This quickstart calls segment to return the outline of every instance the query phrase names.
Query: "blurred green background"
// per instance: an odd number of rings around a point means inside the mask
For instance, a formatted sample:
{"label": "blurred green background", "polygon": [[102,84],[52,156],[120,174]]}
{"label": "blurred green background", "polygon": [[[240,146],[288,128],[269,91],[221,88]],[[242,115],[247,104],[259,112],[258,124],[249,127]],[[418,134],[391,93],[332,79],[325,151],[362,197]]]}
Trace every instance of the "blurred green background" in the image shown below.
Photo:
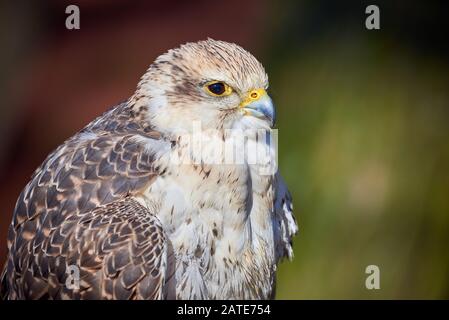
{"label": "blurred green background", "polygon": [[[0,93],[2,97],[0,138],[0,199],[4,205],[0,216],[1,254],[5,257],[6,229],[10,221],[15,200],[33,171],[51,150],[107,108],[132,94],[139,77],[158,54],[181,43],[210,37],[239,43],[256,55],[266,67],[270,77],[270,90],[278,109],[279,147],[280,167],[294,199],[295,213],[300,225],[300,233],[294,240],[295,260],[282,263],[278,277],[277,299],[412,299],[449,298],[449,66],[448,5],[442,1],[426,3],[379,1],[334,1],[255,1],[237,1],[220,2],[202,1],[193,3],[157,1],[78,1],[81,11],[81,30],[65,31],[65,1],[43,1],[39,4],[3,4],[0,29],[2,38]],[[365,29],[365,7],[375,3],[380,7],[381,30]],[[367,290],[365,268],[373,264],[380,267],[380,290]]]}
{"label": "blurred green background", "polygon": [[[364,31],[362,23],[363,4],[340,8],[338,4],[329,7],[325,4],[294,5],[287,15],[287,22],[279,22],[282,37],[275,42],[271,59],[271,84],[279,107],[280,167],[293,194],[300,224],[300,234],[295,240],[295,262],[282,264],[277,298],[363,298],[408,298],[449,298],[449,80],[447,46],[449,38],[437,23],[449,12],[434,4],[410,4],[380,4],[381,31]],[[365,268],[372,263],[380,267],[380,290],[366,290],[365,285]],[[299,11],[302,18],[293,18]],[[333,14],[325,9],[335,10]]]}

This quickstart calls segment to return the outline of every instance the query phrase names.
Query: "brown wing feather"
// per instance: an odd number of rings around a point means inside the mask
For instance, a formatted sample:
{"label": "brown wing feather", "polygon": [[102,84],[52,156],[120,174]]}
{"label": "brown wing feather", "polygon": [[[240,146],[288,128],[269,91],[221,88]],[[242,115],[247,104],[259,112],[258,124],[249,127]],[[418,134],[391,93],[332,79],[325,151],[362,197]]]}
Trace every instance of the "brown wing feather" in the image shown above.
{"label": "brown wing feather", "polygon": [[[167,254],[165,240],[156,217],[129,198],[142,192],[159,174],[153,164],[153,159],[136,140],[136,136],[158,139],[158,133],[150,130],[146,123],[139,119],[131,107],[124,104],[112,110],[93,122],[80,133],[67,141],[51,154],[36,172],[19,197],[8,233],[8,255],[1,281],[0,297],[13,299],[64,298],[143,298],[160,297],[163,279],[162,274],[156,274],[156,265],[161,263],[162,256]],[[74,264],[81,267],[83,282],[87,286],[75,296],[63,287],[66,265]],[[128,208],[120,213],[117,208]],[[146,283],[145,288],[139,283]]]}
{"label": "brown wing feather", "polygon": [[[26,262],[27,267],[18,272],[13,270],[14,266],[8,264],[8,282],[14,287],[6,298],[17,299],[168,299],[175,293],[169,291],[169,283],[173,276],[173,256],[169,249],[168,242],[158,218],[132,198],[125,198],[96,208],[82,215],[81,219],[68,219],[51,232],[51,235],[44,240],[40,250],[34,252],[24,249],[20,255]],[[80,278],[79,289],[67,287],[66,282],[69,275],[69,266],[78,267]]]}

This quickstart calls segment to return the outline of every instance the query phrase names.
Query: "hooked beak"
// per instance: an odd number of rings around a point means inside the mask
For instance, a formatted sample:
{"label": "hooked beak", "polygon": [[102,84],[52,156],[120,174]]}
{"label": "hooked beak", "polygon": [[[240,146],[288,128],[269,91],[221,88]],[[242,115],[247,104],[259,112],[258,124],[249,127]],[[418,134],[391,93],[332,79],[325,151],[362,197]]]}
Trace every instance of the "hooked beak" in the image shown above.
{"label": "hooked beak", "polygon": [[275,108],[273,104],[272,100],[268,95],[264,89],[257,89],[249,92],[247,97],[240,105],[241,110],[243,111],[245,115],[250,115],[259,118],[267,120],[270,122],[270,127],[273,127],[275,120]]}

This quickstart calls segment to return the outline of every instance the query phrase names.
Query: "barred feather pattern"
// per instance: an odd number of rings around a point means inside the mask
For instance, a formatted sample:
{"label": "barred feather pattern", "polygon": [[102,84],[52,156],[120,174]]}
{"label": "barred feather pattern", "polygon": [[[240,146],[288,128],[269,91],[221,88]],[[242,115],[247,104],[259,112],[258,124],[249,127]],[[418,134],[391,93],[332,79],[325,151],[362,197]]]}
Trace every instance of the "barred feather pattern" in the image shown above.
{"label": "barred feather pattern", "polygon": [[[148,125],[140,120],[131,107],[125,103],[108,112],[65,143],[48,157],[19,196],[8,236],[8,257],[3,274],[1,296],[7,299],[159,299],[171,297],[166,284],[170,279],[169,268],[173,254],[168,251],[169,244],[157,216],[132,198],[153,181],[157,173],[150,154],[143,152],[144,147],[135,141],[136,135],[157,140],[159,135],[150,130]],[[69,265],[79,266],[81,282],[80,290],[68,290],[65,284],[68,275],[67,270]]]}

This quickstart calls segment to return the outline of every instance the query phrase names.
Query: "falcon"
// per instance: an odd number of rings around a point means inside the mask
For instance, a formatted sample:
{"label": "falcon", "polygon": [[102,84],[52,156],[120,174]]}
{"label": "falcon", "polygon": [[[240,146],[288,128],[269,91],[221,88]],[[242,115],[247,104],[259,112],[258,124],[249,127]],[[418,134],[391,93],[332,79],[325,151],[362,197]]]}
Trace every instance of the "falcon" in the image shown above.
{"label": "falcon", "polygon": [[[214,148],[221,142],[227,143],[244,134],[244,145],[269,149],[269,159],[275,161],[274,148],[271,139],[261,139],[245,132],[274,132],[274,105],[267,92],[268,78],[261,63],[251,54],[235,44],[210,39],[203,41],[184,44],[159,56],[142,77],[135,92],[129,99],[107,111],[57,148],[34,173],[18,198],[8,233],[8,255],[1,277],[0,297],[5,299],[274,299],[277,265],[283,257],[292,258],[292,238],[298,229],[292,210],[292,199],[277,169],[270,171],[260,169],[266,164],[248,161],[247,155],[242,161],[218,162],[209,161],[211,152],[222,159],[226,148]],[[200,124],[201,148],[194,147],[195,124]]]}

